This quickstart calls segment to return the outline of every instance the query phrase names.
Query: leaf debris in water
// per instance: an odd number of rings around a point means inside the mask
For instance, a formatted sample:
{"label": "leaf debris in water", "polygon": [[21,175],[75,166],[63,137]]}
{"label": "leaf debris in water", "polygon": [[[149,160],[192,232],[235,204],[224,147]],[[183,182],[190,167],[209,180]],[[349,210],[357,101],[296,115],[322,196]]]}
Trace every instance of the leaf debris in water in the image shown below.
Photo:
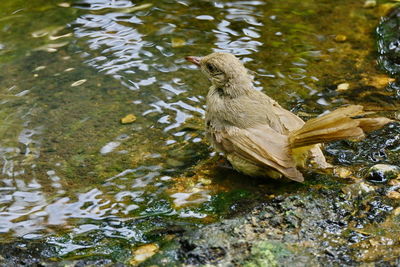
{"label": "leaf debris in water", "polygon": [[71,87],[75,87],[81,85],[87,81],[87,79],[81,79],[83,80],[79,80],[71,84]]}
{"label": "leaf debris in water", "polygon": [[106,14],[110,12],[126,13],[131,13],[149,8],[154,4],[149,3],[145,3],[147,4],[144,4],[127,8],[106,8],[98,10],[94,10],[90,12],[92,13],[101,15],[102,14]]}

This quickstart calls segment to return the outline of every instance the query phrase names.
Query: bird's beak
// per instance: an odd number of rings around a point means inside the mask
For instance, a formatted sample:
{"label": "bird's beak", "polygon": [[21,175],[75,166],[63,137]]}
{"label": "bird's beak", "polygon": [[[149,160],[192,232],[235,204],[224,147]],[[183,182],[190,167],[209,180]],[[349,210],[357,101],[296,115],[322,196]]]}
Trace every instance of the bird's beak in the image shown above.
{"label": "bird's beak", "polygon": [[200,62],[202,58],[201,57],[191,56],[186,56],[185,59],[190,62],[198,66],[200,66]]}

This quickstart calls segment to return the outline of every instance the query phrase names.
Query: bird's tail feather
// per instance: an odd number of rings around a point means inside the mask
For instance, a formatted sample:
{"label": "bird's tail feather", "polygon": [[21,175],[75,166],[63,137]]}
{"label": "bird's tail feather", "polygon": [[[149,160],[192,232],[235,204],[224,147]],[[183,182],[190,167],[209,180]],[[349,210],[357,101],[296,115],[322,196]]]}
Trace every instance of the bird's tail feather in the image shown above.
{"label": "bird's tail feather", "polygon": [[315,144],[328,142],[345,139],[354,139],[359,140],[365,136],[365,132],[369,132],[380,128],[393,120],[384,117],[370,118],[355,118],[353,117],[365,115],[363,111],[363,107],[359,105],[350,105],[337,109],[332,112],[317,118],[312,119],[306,122],[303,127],[290,133],[289,141],[292,148],[307,146]]}

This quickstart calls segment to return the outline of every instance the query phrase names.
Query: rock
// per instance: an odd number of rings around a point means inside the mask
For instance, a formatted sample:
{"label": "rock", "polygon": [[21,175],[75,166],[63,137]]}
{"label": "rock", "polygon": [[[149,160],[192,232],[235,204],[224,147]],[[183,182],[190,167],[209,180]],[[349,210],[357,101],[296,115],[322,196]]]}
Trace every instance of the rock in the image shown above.
{"label": "rock", "polygon": [[121,123],[124,124],[128,124],[132,123],[136,121],[136,116],[132,114],[129,114],[125,116],[125,117],[121,119]]}
{"label": "rock", "polygon": [[334,40],[339,43],[345,42],[347,40],[347,36],[340,34],[339,34],[335,36]]}
{"label": "rock", "polygon": [[390,191],[387,195],[387,197],[393,199],[398,199],[396,200],[400,199],[400,193],[396,191]]}
{"label": "rock", "polygon": [[336,91],[344,91],[348,90],[350,86],[349,83],[342,83],[338,85]]}
{"label": "rock", "polygon": [[399,207],[397,208],[393,211],[393,214],[396,216],[400,214],[400,207]]}
{"label": "rock", "polygon": [[387,17],[383,17],[376,31],[377,33],[378,62],[381,67],[392,75],[400,74],[400,65],[398,64],[400,57],[400,51],[399,47],[400,45],[399,30],[400,18],[399,14],[400,12],[400,8],[398,7],[392,10]]}
{"label": "rock", "polygon": [[398,178],[400,179],[400,167],[394,165],[380,164],[376,164],[369,169],[367,177],[367,180],[373,183],[385,183],[389,180],[395,179]]}
{"label": "rock", "polygon": [[206,185],[210,185],[212,183],[211,179],[205,178],[200,178],[199,181],[201,184]]}
{"label": "rock", "polygon": [[79,80],[72,83],[71,86],[72,87],[80,86],[81,85],[87,81],[86,79],[81,79],[83,80]]}
{"label": "rock", "polygon": [[400,186],[400,180],[394,179],[396,180],[390,180],[388,183],[388,185],[393,186]]}
{"label": "rock", "polygon": [[159,248],[157,244],[147,244],[139,247],[135,250],[133,252],[134,257],[130,260],[130,264],[135,265],[136,265],[144,261],[153,256],[157,252]]}
{"label": "rock", "polygon": [[171,47],[175,48],[184,46],[186,45],[186,41],[184,39],[178,38],[171,38]]}
{"label": "rock", "polygon": [[364,8],[372,8],[376,6],[377,4],[376,0],[366,0],[364,3]]}
{"label": "rock", "polygon": [[342,167],[339,167],[334,169],[334,173],[340,177],[341,178],[351,178],[352,172],[350,169]]}
{"label": "rock", "polygon": [[268,266],[274,267],[279,266],[280,258],[290,256],[291,252],[286,248],[284,244],[278,242],[262,241],[252,247],[251,251],[251,255],[244,265],[245,267]]}
{"label": "rock", "polygon": [[359,196],[360,195],[375,191],[375,188],[363,182],[359,182],[347,186],[343,188],[342,187],[342,192],[346,194],[348,197],[349,198],[354,198]]}

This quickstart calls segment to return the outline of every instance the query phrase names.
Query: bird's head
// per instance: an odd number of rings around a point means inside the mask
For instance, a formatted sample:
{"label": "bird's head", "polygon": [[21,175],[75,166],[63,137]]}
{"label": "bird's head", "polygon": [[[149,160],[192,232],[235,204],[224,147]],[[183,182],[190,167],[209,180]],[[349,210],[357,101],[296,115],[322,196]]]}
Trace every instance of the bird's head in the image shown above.
{"label": "bird's head", "polygon": [[229,53],[216,52],[203,57],[187,56],[186,60],[200,67],[203,73],[208,77],[214,87],[219,88],[228,88],[232,87],[231,91],[232,90],[239,86],[248,86],[251,82],[251,78],[247,70],[237,57]]}

